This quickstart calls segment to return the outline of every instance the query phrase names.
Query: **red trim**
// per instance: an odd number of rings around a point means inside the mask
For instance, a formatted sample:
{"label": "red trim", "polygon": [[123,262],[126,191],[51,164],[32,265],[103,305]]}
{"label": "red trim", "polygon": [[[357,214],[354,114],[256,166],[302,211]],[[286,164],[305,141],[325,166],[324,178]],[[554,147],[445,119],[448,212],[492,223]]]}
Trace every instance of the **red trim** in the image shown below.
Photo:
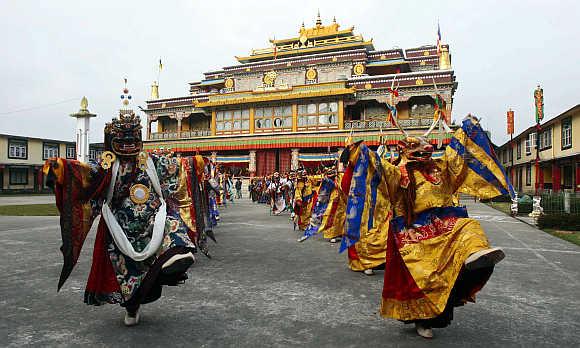
{"label": "red trim", "polygon": [[[252,150],[267,149],[281,149],[304,148],[321,148],[326,149],[329,147],[344,147],[344,140],[339,140],[326,142],[322,141],[315,141],[307,143],[295,142],[289,140],[288,142],[276,144],[252,144],[230,145],[226,144],[217,146],[212,145],[208,146],[204,146],[196,145],[194,140],[188,147],[175,147],[170,143],[164,143],[159,146],[170,147],[172,151],[181,152],[193,152],[197,151],[201,152],[212,151]],[[376,146],[380,145],[379,140],[370,140],[364,142],[369,146]],[[386,145],[397,145],[398,140],[388,140]],[[443,144],[450,144],[450,139],[443,139]],[[434,145],[438,143],[436,139],[431,139],[430,143]],[[225,144],[229,139],[225,138],[223,140]],[[147,149],[151,153],[154,149]]]}
{"label": "red trim", "polygon": [[552,165],[552,178],[553,176],[552,183],[552,188],[554,192],[557,192],[561,190],[561,170],[560,166],[557,162],[553,162]]}
{"label": "red trim", "polygon": [[106,250],[106,236],[109,232],[103,219],[99,221],[98,229],[94,246],[92,264],[86,288],[86,292],[98,294],[108,294],[116,292],[120,292],[120,288],[116,278],[115,272],[109,256]]}
{"label": "red trim", "polygon": [[348,248],[348,256],[349,260],[359,260],[359,257],[356,250],[354,245],[353,245]]}
{"label": "red trim", "polygon": [[417,299],[425,297],[425,296],[414,280],[403,260],[396,245],[395,239],[393,234],[389,233],[387,244],[386,262],[385,266],[383,290],[382,295],[383,299],[394,299],[399,301],[403,301]]}

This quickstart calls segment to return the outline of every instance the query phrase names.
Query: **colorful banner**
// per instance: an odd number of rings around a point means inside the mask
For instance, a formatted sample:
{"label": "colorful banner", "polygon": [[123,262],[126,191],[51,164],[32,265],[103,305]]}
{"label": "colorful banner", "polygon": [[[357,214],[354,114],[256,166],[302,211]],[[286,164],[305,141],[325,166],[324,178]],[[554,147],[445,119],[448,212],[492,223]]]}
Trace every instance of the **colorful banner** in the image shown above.
{"label": "colorful banner", "polygon": [[512,111],[511,109],[507,111],[507,134],[509,135],[513,135],[514,131],[514,111]]}
{"label": "colorful banner", "polygon": [[543,89],[542,89],[539,84],[534,92],[535,105],[536,113],[536,123],[540,123],[543,120],[544,116],[544,104]]}

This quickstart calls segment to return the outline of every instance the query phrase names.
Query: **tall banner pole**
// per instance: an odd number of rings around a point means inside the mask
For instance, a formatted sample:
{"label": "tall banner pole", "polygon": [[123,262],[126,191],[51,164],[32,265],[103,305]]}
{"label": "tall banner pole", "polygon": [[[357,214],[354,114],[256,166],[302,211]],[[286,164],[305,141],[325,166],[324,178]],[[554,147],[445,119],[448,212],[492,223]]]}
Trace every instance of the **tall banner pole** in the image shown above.
{"label": "tall banner pole", "polygon": [[514,113],[513,111],[510,107],[507,113],[507,132],[510,136],[509,148],[511,152],[511,158],[510,175],[510,179],[513,184],[514,176],[514,167],[513,144],[514,122]]}
{"label": "tall banner pole", "polygon": [[536,129],[536,151],[535,170],[536,174],[535,187],[535,194],[538,195],[543,188],[543,174],[540,167],[540,142],[541,122],[544,117],[544,105],[543,90],[539,84],[534,92],[535,107]]}

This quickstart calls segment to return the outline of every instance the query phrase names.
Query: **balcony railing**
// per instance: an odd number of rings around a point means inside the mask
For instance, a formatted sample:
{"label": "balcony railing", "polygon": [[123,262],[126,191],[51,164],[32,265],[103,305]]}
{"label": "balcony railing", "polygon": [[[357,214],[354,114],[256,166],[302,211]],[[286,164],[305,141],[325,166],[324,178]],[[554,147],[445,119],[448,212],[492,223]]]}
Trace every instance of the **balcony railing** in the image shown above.
{"label": "balcony railing", "polygon": [[149,139],[152,140],[177,139],[189,138],[211,136],[211,130],[207,129],[197,129],[195,130],[176,132],[165,132],[151,133]]}
{"label": "balcony railing", "polygon": [[[345,121],[344,128],[347,129],[381,129],[396,128],[391,122],[384,120],[354,120],[352,121]],[[434,119],[430,118],[419,118],[417,119],[400,119],[399,124],[403,127],[430,127]]]}

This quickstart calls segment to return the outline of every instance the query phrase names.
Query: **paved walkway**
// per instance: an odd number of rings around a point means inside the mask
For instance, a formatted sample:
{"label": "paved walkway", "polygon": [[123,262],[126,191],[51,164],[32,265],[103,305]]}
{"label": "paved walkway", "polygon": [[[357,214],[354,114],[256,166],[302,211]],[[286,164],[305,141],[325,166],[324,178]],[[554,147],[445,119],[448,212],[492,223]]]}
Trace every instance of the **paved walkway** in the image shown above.
{"label": "paved walkway", "polygon": [[0,217],[0,253],[2,257],[0,291],[0,341],[2,346],[142,346],[266,347],[289,346],[332,347],[473,347],[544,346],[565,347],[578,346],[580,339],[580,248],[544,233],[479,203],[466,202],[472,216],[480,219],[493,244],[504,248],[508,254],[478,298],[478,303],[459,308],[451,327],[435,331],[436,339],[429,341],[417,337],[411,326],[383,319],[377,314],[382,284],[382,274],[371,278],[346,269],[346,255],[338,255],[336,246],[317,239],[298,244],[287,216],[269,216],[267,208],[244,200],[222,210],[223,222],[216,232],[219,244],[212,245],[213,259],[209,260],[201,256],[190,272],[190,279],[184,286],[164,289],[164,297],[158,302],[143,306],[142,324],[133,328],[124,328],[121,321],[122,310],[117,306],[88,307],[81,302],[90,263],[94,232],[88,238],[77,268],[59,294],[55,292],[62,261],[59,249],[58,217]]}
{"label": "paved walkway", "polygon": [[49,195],[14,195],[0,196],[0,206],[9,205],[17,205],[40,204],[46,204],[55,203],[55,196],[51,194]]}

